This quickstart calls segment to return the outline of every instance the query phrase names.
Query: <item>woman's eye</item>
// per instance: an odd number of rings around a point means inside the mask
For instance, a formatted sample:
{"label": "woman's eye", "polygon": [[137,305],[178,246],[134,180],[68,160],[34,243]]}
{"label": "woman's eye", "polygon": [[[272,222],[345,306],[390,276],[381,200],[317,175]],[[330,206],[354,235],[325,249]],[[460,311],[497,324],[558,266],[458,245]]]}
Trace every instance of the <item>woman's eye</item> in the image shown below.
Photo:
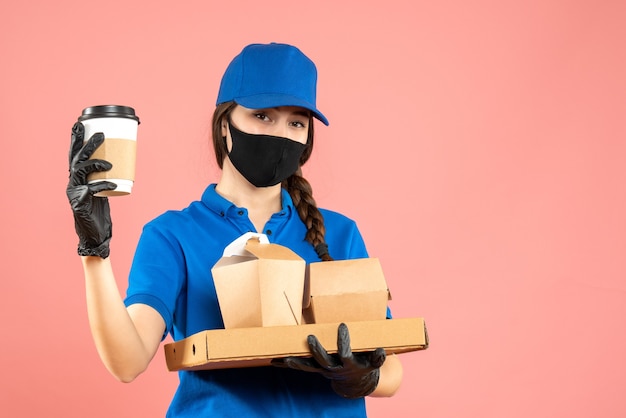
{"label": "woman's eye", "polygon": [[255,113],[254,116],[258,119],[262,120],[263,121],[268,121],[269,119],[269,117],[264,113]]}
{"label": "woman's eye", "polygon": [[300,121],[296,121],[292,122],[292,125],[299,128],[305,128],[306,126],[306,124]]}

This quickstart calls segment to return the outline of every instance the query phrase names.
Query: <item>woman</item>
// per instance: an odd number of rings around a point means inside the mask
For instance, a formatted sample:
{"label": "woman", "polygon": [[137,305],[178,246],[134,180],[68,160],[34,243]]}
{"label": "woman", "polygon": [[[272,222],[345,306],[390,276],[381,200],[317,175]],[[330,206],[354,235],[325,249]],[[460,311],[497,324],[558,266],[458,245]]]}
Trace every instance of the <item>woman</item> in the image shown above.
{"label": "woman", "polygon": [[[110,170],[110,162],[88,159],[103,140],[103,134],[96,134],[83,144],[84,129],[80,122],[73,126],[70,156],[70,178],[67,193],[73,210],[86,281],[89,319],[94,340],[103,362],[112,374],[123,382],[129,382],[146,369],[164,337],[170,332],[176,341],[207,329],[224,328],[210,270],[221,255],[225,246],[248,231],[265,232],[270,241],[290,248],[308,262],[367,257],[365,245],[354,222],[338,213],[316,208],[309,182],[302,177],[301,166],[309,159],[313,146],[313,117],[328,125],[327,119],[316,107],[317,72],[314,64],[298,48],[283,44],[254,44],[246,47],[231,62],[222,79],[213,120],[213,142],[217,161],[222,171],[219,182],[208,186],[200,201],[193,202],[184,210],[167,212],[144,226],[132,265],[126,299],[120,299],[108,254],[111,235],[111,222],[107,198],[93,197],[95,193],[116,188],[112,183],[87,184],[86,176],[92,172]],[[179,372],[180,385],[168,411],[170,417],[199,416],[362,417],[366,415],[364,396],[392,396],[401,383],[402,367],[395,356],[386,357],[382,348],[370,353],[351,354],[348,329],[343,325],[338,328],[338,354],[329,356],[313,335],[308,338],[312,357],[307,359],[290,358],[277,361],[268,367],[189,372]]]}

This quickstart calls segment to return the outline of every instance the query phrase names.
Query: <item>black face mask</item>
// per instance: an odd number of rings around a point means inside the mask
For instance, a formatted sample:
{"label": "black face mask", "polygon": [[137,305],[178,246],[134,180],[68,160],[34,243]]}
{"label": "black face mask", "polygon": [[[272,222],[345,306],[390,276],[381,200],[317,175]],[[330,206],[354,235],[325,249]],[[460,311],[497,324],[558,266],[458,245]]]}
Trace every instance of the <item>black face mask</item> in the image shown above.
{"label": "black face mask", "polygon": [[257,187],[266,187],[278,184],[296,172],[299,166],[300,157],[308,145],[282,137],[266,135],[249,134],[238,130],[229,122],[229,128],[232,140],[232,149],[228,155],[235,168],[252,184]]}

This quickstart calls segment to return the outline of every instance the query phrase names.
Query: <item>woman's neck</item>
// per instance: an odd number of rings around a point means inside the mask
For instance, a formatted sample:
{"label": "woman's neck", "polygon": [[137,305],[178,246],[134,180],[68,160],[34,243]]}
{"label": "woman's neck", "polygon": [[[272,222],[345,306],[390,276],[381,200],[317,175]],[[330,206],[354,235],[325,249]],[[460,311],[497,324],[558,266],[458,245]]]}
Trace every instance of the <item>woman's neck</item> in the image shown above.
{"label": "woman's neck", "polygon": [[239,207],[247,208],[249,217],[258,232],[263,232],[263,228],[265,224],[273,214],[280,211],[282,207],[281,188],[280,184],[274,186],[259,188],[255,187],[242,177],[226,160],[224,166],[220,180],[216,187],[216,192]]}

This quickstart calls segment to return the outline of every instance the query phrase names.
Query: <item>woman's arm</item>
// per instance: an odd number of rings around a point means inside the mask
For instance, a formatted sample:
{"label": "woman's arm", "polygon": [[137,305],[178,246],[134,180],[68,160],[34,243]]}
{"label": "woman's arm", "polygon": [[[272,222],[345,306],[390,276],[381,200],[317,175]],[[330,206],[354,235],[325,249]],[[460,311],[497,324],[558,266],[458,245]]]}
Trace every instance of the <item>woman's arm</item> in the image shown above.
{"label": "woman's arm", "polygon": [[108,198],[94,197],[98,193],[116,189],[116,184],[107,181],[92,183],[88,181],[88,174],[110,170],[112,166],[110,162],[98,159],[90,159],[94,152],[104,141],[104,134],[96,133],[84,142],[85,129],[81,122],[76,122],[72,128],[69,161],[69,170],[70,174],[66,192],[74,216],[76,232],[79,239],[77,253],[81,255],[86,283],[86,296],[89,320],[92,333],[97,349],[106,367],[115,377],[124,382],[129,382],[146,369],[157,350],[165,328],[165,323],[161,316],[151,307],[137,304],[126,308],[119,293],[109,258],[109,245],[112,235],[112,225]]}
{"label": "woman's arm", "polygon": [[120,295],[113,273],[110,258],[102,258],[94,256],[85,256],[82,260],[86,283],[86,297],[89,321],[92,334],[98,352],[107,369],[118,379],[123,382],[130,382],[146,369],[159,347],[165,328],[165,322],[159,313],[150,306],[142,304],[135,304],[126,308]]}
{"label": "woman's arm", "polygon": [[387,356],[386,360],[380,369],[380,375],[378,384],[375,390],[368,396],[377,397],[390,397],[394,395],[400,386],[402,381],[403,371],[402,365],[399,359],[396,355],[392,354]]}

